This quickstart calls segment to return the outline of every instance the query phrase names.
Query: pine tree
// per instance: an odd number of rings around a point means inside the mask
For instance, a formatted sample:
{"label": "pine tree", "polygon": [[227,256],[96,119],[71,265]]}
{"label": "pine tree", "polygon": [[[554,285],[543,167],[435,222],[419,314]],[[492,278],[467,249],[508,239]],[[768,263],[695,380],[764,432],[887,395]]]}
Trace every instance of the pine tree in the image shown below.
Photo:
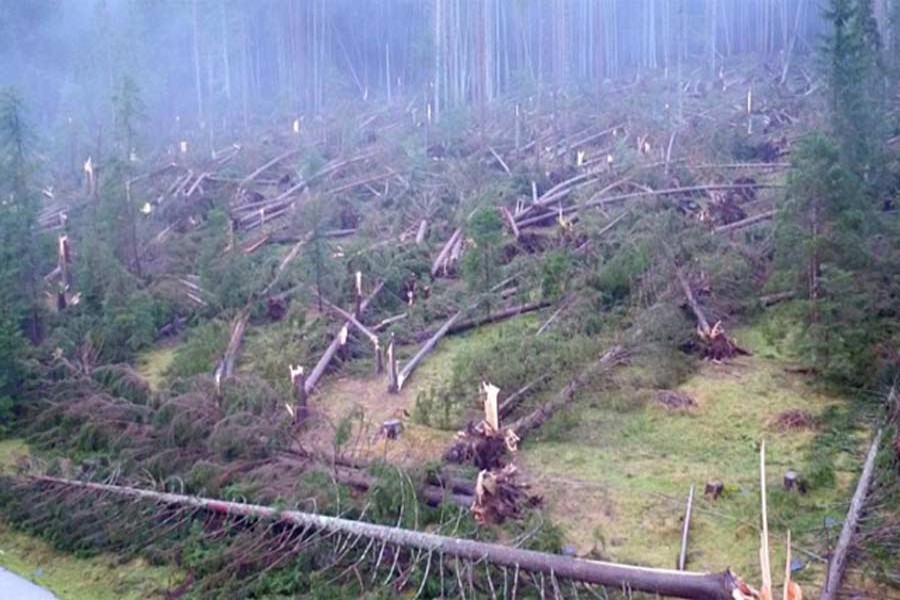
{"label": "pine tree", "polygon": [[832,0],[823,15],[831,23],[831,34],[826,40],[822,53],[829,84],[832,130],[840,146],[844,164],[868,182],[875,183],[880,177],[880,144],[878,130],[883,112],[880,85],[882,71],[881,42],[873,12],[872,0]]}
{"label": "pine tree", "polygon": [[[489,208],[482,208],[473,215],[467,229],[467,233],[473,247],[469,249],[464,256],[462,266],[463,275],[471,292],[478,294],[487,294],[492,284],[500,261],[499,250],[503,227],[502,221],[496,210]],[[485,309],[490,313],[490,306],[488,302]]]}
{"label": "pine tree", "polygon": [[41,316],[38,283],[39,234],[36,227],[38,207],[36,199],[29,186],[31,131],[26,122],[24,104],[20,96],[13,90],[5,90],[0,93],[0,259],[0,309],[5,313],[5,317],[18,324],[33,342],[37,343],[41,337]]}

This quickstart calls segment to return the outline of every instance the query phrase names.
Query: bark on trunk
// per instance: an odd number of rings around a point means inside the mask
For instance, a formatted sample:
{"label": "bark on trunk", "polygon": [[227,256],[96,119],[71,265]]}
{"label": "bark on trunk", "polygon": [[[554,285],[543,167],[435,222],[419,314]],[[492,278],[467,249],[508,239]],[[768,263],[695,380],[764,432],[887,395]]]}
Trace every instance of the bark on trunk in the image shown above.
{"label": "bark on trunk", "polygon": [[[341,332],[345,326],[349,328],[350,324],[348,320],[338,331],[318,362],[310,373],[306,380],[306,387],[307,393],[311,393],[318,381],[324,374],[328,366],[336,353],[341,346]],[[360,313],[362,314],[384,285],[383,282],[378,284],[360,306]]]}
{"label": "bark on trunk", "polygon": [[852,538],[856,531],[861,513],[875,469],[875,461],[883,431],[879,429],[869,449],[859,481],[854,494],[835,549],[830,560],[826,582],[820,596],[820,600],[834,600],[838,592],[846,565],[848,551]]}
{"label": "bark on trunk", "polygon": [[554,399],[542,405],[528,415],[514,422],[509,428],[521,439],[530,432],[538,428],[559,410],[569,404],[574,398],[577,391],[585,385],[591,377],[617,363],[623,358],[625,351],[621,346],[615,346],[603,354],[599,360],[585,369],[560,391]]}
{"label": "bark on trunk", "polygon": [[281,522],[325,532],[365,538],[406,548],[438,553],[470,561],[485,561],[497,566],[513,568],[563,579],[694,600],[729,600],[737,586],[736,577],[728,570],[722,573],[692,573],[634,566],[563,556],[488,543],[298,511],[288,511],[278,508],[118,486],[47,477],[28,477],[31,481],[59,487],[63,486],[138,500],[181,507],[187,507],[218,514]]}

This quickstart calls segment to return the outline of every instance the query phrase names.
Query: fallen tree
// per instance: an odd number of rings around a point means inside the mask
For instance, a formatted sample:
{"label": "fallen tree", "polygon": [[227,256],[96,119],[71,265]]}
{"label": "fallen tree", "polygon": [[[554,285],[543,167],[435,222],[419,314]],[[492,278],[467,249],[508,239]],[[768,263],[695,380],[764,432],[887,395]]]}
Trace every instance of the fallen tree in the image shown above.
{"label": "fallen tree", "polygon": [[737,221],[723,225],[718,226],[714,228],[714,233],[726,233],[742,229],[763,222],[773,219],[778,211],[776,210],[772,210]]}
{"label": "fallen tree", "polygon": [[[694,573],[634,566],[565,556],[515,548],[489,543],[299,511],[128,487],[41,476],[27,476],[14,480],[6,480],[6,486],[18,485],[32,486],[34,492],[64,490],[97,498],[115,498],[126,503],[142,503],[246,520],[278,523],[288,527],[296,527],[305,532],[312,530],[346,543],[351,539],[382,543],[382,554],[387,544],[399,549],[414,550],[428,554],[428,564],[430,569],[432,554],[513,569],[518,579],[519,571],[543,575],[551,578],[644,592],[692,600],[740,600],[745,599],[743,583],[729,570],[719,573]],[[67,514],[66,518],[77,518],[75,514]],[[388,582],[396,569],[392,567]]]}
{"label": "fallen tree", "polygon": [[750,353],[736,344],[732,339],[727,336],[724,327],[719,320],[711,327],[702,308],[693,293],[689,283],[681,268],[675,265],[674,270],[685,297],[697,320],[697,335],[703,346],[703,355],[713,360],[725,360],[736,355],[749,355]]}
{"label": "fallen tree", "polygon": [[655,190],[650,189],[618,195],[603,197],[596,197],[579,205],[573,205],[561,208],[557,211],[538,215],[518,221],[518,225],[520,229],[543,222],[560,214],[565,215],[582,210],[638,198],[717,191],[754,190],[758,189],[779,188],[784,187],[777,184],[751,183],[735,183],[731,184],[717,184],[677,187]]}
{"label": "fallen tree", "polygon": [[859,523],[861,512],[865,502],[875,469],[875,460],[878,453],[883,432],[879,429],[871,444],[866,457],[863,468],[836,546],[829,562],[827,577],[820,596],[820,600],[833,600],[838,594],[846,565],[851,541]]}
{"label": "fallen tree", "polygon": [[[346,320],[342,326],[335,335],[332,341],[326,349],[322,356],[310,373],[305,382],[305,388],[307,393],[311,393],[314,389],[319,380],[325,372],[331,361],[346,338],[346,330],[353,324]],[[372,291],[360,304],[359,316],[361,316],[383,287],[384,283],[380,282]]]}
{"label": "fallen tree", "polygon": [[[540,310],[549,306],[549,302],[538,302],[534,303],[517,305],[485,315],[481,317],[453,324],[445,333],[445,335],[453,335],[465,332],[483,325],[491,324],[506,320],[521,315],[526,314]],[[419,341],[426,340],[434,335],[434,332],[426,332],[418,333],[415,337]]]}
{"label": "fallen tree", "polygon": [[587,367],[558,393],[555,398],[543,404],[527,415],[517,420],[508,427],[521,439],[531,432],[538,428],[558,411],[572,402],[576,394],[591,378],[617,364],[621,362],[627,358],[627,351],[621,346],[614,346],[602,354],[598,360]]}

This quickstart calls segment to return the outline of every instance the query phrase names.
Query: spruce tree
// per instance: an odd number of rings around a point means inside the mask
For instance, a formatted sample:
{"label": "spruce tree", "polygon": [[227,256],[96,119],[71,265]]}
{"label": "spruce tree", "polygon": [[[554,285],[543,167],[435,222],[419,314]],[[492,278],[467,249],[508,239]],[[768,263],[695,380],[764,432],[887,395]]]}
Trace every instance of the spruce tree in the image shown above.
{"label": "spruce tree", "polygon": [[37,229],[38,202],[30,188],[31,154],[31,131],[26,121],[24,102],[15,90],[5,90],[0,93],[0,266],[0,310],[5,318],[17,324],[35,344],[41,339],[41,312],[39,302],[40,294],[37,272],[39,268],[39,233]]}
{"label": "spruce tree", "polygon": [[840,146],[842,162],[866,181],[873,184],[880,178],[881,152],[878,131],[883,115],[881,82],[882,78],[881,42],[873,12],[872,0],[831,0],[824,14],[831,26],[831,33],[826,39],[822,52],[830,92],[831,128]]}

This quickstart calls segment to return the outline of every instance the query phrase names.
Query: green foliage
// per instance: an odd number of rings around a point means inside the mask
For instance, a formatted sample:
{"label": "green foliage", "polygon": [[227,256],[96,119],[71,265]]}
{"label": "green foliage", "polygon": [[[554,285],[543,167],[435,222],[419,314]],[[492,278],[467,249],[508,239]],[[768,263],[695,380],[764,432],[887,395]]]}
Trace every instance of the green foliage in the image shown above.
{"label": "green foliage", "polygon": [[[478,404],[482,382],[487,381],[501,388],[504,395],[510,394],[536,378],[537,374],[546,372],[564,382],[589,353],[587,349],[595,346],[586,337],[546,334],[536,338],[532,329],[519,321],[494,329],[489,333],[476,333],[478,341],[456,352],[453,357],[448,380],[440,382],[420,392],[417,397],[413,417],[419,422],[443,429],[457,428],[466,410]],[[538,391],[550,384],[545,382],[532,388]]]}
{"label": "green foliage", "polygon": [[871,183],[880,178],[882,169],[880,136],[878,130],[883,122],[881,78],[881,42],[871,0],[831,0],[823,15],[833,27],[822,50],[830,91],[832,128],[841,148],[841,157],[845,166]]}
{"label": "green foliage", "polygon": [[223,353],[228,343],[229,331],[227,324],[221,321],[208,321],[196,326],[189,332],[186,342],[177,348],[174,361],[166,373],[167,378],[185,377],[203,373],[212,373],[218,360]]}
{"label": "green foliage", "polygon": [[5,315],[0,312],[0,435],[4,432],[9,425],[15,410],[15,399],[18,394],[22,375],[22,368],[20,357],[24,344],[17,326]]}
{"label": "green foliage", "polygon": [[567,291],[569,284],[572,262],[571,258],[563,249],[550,251],[547,256],[540,262],[541,282],[540,280],[542,298],[549,301],[554,301],[560,299]]}
{"label": "green foliage", "polygon": [[629,297],[639,276],[650,266],[654,251],[650,242],[642,239],[635,244],[622,248],[600,267],[593,284],[603,295],[607,306],[618,303]]}
{"label": "green foliage", "polygon": [[136,81],[131,76],[124,76],[112,98],[115,112],[116,135],[120,145],[120,156],[122,160],[130,162],[132,154],[136,149],[138,138],[137,126],[138,122],[146,117],[145,113],[146,109],[141,97],[140,89]]}
{"label": "green foliage", "polygon": [[500,255],[499,251],[503,226],[501,218],[496,210],[492,208],[482,208],[477,210],[468,223],[466,229],[466,234],[471,242],[471,246],[463,256],[462,265],[462,274],[471,293],[478,294],[486,294],[494,283],[494,279],[499,271]]}
{"label": "green foliage", "polygon": [[856,383],[871,382],[886,365],[879,359],[897,334],[895,299],[900,291],[900,250],[896,242],[896,227],[877,210],[862,181],[842,160],[842,153],[834,141],[821,135],[812,135],[802,141],[794,152],[795,168],[789,179],[788,196],[779,218],[776,242],[775,285],[803,291],[801,298],[775,311],[772,318],[782,321],[784,331],[791,331],[790,322],[797,323],[796,352],[824,374]]}
{"label": "green foliage", "polygon": [[246,253],[235,251],[226,253],[222,251],[227,245],[228,219],[223,211],[216,209],[209,212],[203,229],[204,237],[198,260],[198,268],[202,287],[214,298],[219,309],[239,308],[245,305],[253,292],[259,288],[261,279],[265,276],[264,269],[254,269],[253,261]]}
{"label": "green foliage", "polygon": [[42,334],[42,321],[38,275],[44,266],[39,262],[40,236],[36,228],[38,208],[37,199],[29,187],[31,174],[32,134],[26,119],[24,103],[18,93],[11,90],[0,90],[0,196],[3,200],[0,204],[0,305],[6,316],[18,325],[33,342],[38,342]]}

